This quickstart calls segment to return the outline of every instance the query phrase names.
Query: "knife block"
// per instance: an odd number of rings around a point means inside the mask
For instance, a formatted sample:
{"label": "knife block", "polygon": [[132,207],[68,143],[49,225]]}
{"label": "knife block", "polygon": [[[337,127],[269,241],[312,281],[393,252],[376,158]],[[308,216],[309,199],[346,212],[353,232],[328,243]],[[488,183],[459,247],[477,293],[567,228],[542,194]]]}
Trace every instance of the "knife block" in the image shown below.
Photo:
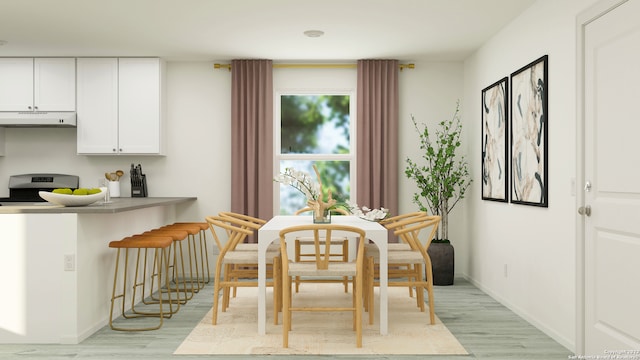
{"label": "knife block", "polygon": [[131,179],[131,197],[146,197],[148,196],[147,185],[146,175],[142,174],[138,179]]}

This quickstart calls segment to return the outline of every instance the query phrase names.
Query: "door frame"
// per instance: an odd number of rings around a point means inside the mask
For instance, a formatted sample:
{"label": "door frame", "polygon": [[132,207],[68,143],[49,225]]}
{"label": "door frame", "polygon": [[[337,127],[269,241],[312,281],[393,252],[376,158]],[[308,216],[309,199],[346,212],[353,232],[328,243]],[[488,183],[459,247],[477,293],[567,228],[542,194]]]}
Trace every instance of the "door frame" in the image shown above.
{"label": "door frame", "polygon": [[629,0],[600,0],[579,14],[576,18],[576,92],[576,147],[576,214],[577,218],[576,225],[576,326],[575,331],[576,335],[575,348],[576,354],[584,355],[585,349],[585,310],[585,269],[586,257],[585,236],[585,218],[577,213],[578,208],[585,205],[585,193],[582,188],[586,181],[585,174],[585,113],[584,109],[585,103],[585,30],[586,26]]}

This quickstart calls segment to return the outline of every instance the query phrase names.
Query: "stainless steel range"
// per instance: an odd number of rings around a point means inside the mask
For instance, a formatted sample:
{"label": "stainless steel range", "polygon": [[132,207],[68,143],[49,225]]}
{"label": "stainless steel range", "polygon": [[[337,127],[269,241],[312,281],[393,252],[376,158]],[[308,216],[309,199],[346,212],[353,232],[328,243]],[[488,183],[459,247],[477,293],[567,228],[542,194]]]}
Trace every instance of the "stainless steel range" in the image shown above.
{"label": "stainless steel range", "polygon": [[77,189],[79,186],[79,177],[74,175],[42,173],[11,175],[9,181],[9,197],[5,198],[0,198],[0,203],[25,202],[46,202],[39,195],[39,191],[51,191],[57,188],[64,188]]}

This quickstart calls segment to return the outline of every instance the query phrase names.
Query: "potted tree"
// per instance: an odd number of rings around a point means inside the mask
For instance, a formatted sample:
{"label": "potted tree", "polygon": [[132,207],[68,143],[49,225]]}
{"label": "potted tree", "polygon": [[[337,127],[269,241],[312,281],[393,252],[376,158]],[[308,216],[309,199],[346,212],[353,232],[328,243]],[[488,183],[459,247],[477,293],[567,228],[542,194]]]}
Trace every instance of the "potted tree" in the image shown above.
{"label": "potted tree", "polygon": [[441,216],[441,222],[437,233],[428,250],[432,262],[434,279],[434,285],[452,285],[454,274],[454,250],[448,236],[448,215],[458,202],[462,199],[471,182],[468,166],[464,156],[456,157],[456,151],[461,144],[460,140],[462,129],[459,114],[459,101],[454,114],[451,119],[439,122],[439,128],[435,130],[435,139],[431,139],[428,127],[424,123],[420,128],[412,114],[411,118],[415,128],[420,137],[420,149],[423,150],[422,158],[426,164],[420,165],[409,158],[406,159],[407,166],[404,174],[410,179],[414,180],[420,191],[414,194],[413,202],[417,204],[422,211]]}

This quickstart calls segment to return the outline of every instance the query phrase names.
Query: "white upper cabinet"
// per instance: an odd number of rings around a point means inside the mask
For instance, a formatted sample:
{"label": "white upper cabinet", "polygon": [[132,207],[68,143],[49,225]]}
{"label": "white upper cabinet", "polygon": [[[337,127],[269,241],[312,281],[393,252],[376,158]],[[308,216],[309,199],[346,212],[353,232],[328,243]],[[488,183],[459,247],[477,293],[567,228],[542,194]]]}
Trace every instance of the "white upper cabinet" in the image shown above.
{"label": "white upper cabinet", "polygon": [[162,106],[163,102],[162,83],[163,63],[157,58],[120,58],[119,63],[119,113],[119,145],[122,152],[136,154],[162,154],[162,135],[163,116]]}
{"label": "white upper cabinet", "polygon": [[34,58],[34,102],[35,110],[40,111],[76,111],[76,58]]}
{"label": "white upper cabinet", "polygon": [[33,111],[33,97],[34,77],[33,58],[2,58],[0,61],[0,111]]}
{"label": "white upper cabinet", "polygon": [[76,111],[76,58],[0,58],[0,111]]}
{"label": "white upper cabinet", "polygon": [[87,154],[118,154],[118,62],[117,58],[77,58],[77,119],[77,152]]}
{"label": "white upper cabinet", "polygon": [[157,58],[78,58],[78,100],[77,153],[82,154],[134,154],[163,155],[163,87],[164,69],[163,62]]}

